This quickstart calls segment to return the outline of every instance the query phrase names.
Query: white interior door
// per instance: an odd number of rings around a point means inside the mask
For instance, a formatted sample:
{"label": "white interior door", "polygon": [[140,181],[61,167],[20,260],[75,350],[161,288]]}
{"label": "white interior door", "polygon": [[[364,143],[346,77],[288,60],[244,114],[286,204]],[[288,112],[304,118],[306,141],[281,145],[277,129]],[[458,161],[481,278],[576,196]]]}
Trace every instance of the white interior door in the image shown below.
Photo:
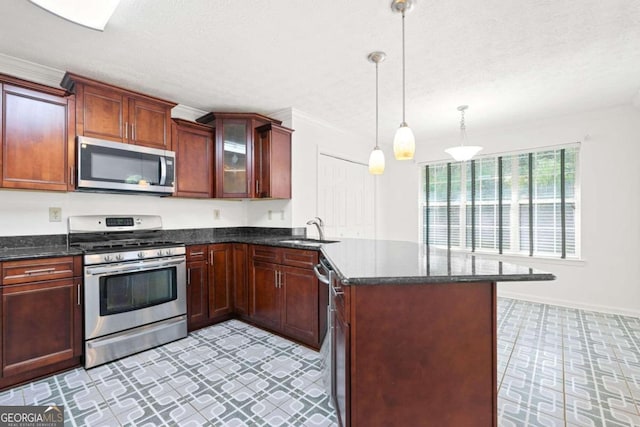
{"label": "white interior door", "polygon": [[367,165],[324,154],[319,154],[318,167],[318,215],[325,221],[325,233],[327,237],[343,238],[347,237],[358,238],[375,238],[375,186],[374,177],[369,174]]}

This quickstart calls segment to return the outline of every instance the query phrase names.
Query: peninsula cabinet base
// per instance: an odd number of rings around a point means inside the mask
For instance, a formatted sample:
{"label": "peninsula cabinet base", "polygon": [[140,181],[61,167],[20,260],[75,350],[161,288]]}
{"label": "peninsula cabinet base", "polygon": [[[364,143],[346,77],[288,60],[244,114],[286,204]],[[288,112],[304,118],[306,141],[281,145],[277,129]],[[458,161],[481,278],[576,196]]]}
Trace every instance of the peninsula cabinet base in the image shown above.
{"label": "peninsula cabinet base", "polygon": [[337,341],[344,339],[344,343],[336,342],[334,348],[343,350],[337,359],[347,357],[346,390],[336,395],[338,399],[347,399],[336,406],[347,411],[341,414],[340,421],[345,426],[363,427],[386,426],[447,426],[484,427],[497,425],[496,336],[496,282],[477,283],[465,283],[374,285],[343,286],[348,296],[341,326],[346,333],[334,335]]}

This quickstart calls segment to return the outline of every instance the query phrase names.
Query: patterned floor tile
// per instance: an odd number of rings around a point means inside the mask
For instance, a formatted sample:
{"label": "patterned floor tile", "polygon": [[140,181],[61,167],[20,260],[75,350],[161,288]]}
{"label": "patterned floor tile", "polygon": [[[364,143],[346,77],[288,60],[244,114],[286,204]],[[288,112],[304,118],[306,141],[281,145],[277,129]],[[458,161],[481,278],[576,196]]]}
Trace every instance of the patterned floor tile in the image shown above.
{"label": "patterned floor tile", "polygon": [[[319,353],[237,320],[233,320],[196,331],[186,338],[89,370],[78,368],[0,393],[0,405],[56,403],[65,407],[65,426],[163,426],[310,426],[332,427],[337,425],[335,411],[325,390]],[[614,426],[640,426],[640,319],[500,298],[497,306],[498,320],[498,426]]]}

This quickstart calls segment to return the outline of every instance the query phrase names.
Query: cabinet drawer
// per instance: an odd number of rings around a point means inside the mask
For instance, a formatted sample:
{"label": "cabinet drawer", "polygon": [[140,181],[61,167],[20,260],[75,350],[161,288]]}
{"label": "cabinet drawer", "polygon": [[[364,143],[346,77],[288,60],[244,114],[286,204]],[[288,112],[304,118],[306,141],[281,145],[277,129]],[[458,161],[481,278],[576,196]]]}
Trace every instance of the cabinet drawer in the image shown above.
{"label": "cabinet drawer", "polygon": [[66,257],[13,261],[6,262],[2,264],[2,285],[9,285],[32,282],[68,278],[81,275],[81,257]]}
{"label": "cabinet drawer", "polygon": [[254,260],[280,264],[282,259],[282,249],[277,247],[263,246],[253,245],[251,251],[251,255]]}
{"label": "cabinet drawer", "polygon": [[287,265],[298,267],[307,268],[312,268],[318,264],[318,252],[311,250],[287,249],[282,249],[282,264]]}
{"label": "cabinet drawer", "polygon": [[188,261],[202,260],[206,258],[207,254],[207,245],[190,245],[186,247],[186,256]]}

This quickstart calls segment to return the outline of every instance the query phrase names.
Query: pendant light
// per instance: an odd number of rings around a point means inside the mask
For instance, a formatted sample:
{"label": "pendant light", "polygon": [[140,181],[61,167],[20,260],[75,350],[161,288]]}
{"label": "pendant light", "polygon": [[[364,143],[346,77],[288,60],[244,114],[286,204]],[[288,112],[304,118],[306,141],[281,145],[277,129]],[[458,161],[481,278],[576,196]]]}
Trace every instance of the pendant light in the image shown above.
{"label": "pendant light", "polygon": [[394,149],[394,155],[397,160],[408,160],[413,158],[415,150],[415,137],[405,120],[405,13],[411,10],[415,4],[415,0],[393,0],[391,5],[392,11],[402,13],[402,122],[395,134],[393,145]]}
{"label": "pendant light", "polygon": [[367,58],[369,61],[375,63],[376,71],[376,129],[375,146],[370,155],[369,162],[369,172],[374,175],[379,175],[383,174],[385,167],[385,159],[383,151],[380,148],[378,144],[378,103],[378,64],[386,59],[386,53],[377,51],[369,54]]}
{"label": "pendant light", "polygon": [[445,152],[452,156],[456,161],[465,161],[469,160],[480,151],[484,148],[480,146],[473,146],[465,145],[465,142],[467,142],[467,137],[466,132],[465,119],[464,115],[469,106],[466,105],[462,105],[456,108],[461,112],[460,131],[460,146],[453,147],[445,150]]}

